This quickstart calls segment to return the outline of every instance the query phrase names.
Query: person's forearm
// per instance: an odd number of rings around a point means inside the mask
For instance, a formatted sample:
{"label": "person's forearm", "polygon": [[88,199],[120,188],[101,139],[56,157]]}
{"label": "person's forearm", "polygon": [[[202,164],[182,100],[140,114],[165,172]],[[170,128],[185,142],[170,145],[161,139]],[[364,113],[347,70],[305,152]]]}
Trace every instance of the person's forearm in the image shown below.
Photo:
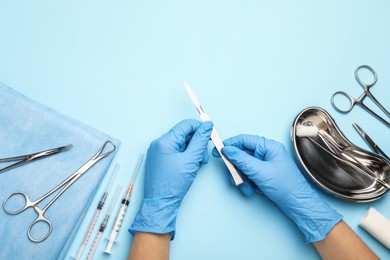
{"label": "person's forearm", "polygon": [[341,221],[333,227],[324,240],[313,243],[315,247],[323,259],[379,259],[375,254],[355,233],[344,221]]}
{"label": "person's forearm", "polygon": [[140,232],[136,232],[133,241],[130,251],[128,259],[131,260],[142,260],[146,259],[151,260],[169,260],[170,238],[170,233],[161,235],[159,234],[146,233]]}

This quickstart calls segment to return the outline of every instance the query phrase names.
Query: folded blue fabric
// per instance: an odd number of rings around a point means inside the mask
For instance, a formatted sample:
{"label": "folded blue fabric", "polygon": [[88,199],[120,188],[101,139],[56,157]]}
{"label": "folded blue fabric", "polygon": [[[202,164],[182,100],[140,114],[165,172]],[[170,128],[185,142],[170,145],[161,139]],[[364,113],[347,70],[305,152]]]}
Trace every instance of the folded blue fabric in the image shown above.
{"label": "folded blue fabric", "polygon": [[[73,143],[73,148],[67,151],[38,160],[0,174],[0,203],[2,204],[6,196],[15,191],[24,191],[33,201],[41,197],[71,175],[83,165],[101,148],[105,141],[109,140],[119,147],[120,142],[112,137],[61,114],[28,98],[0,83],[0,158],[4,158],[33,153]],[[53,231],[47,239],[40,243],[31,242],[27,235],[27,230],[32,221],[37,217],[36,211],[31,208],[17,215],[8,215],[1,206],[0,212],[0,259],[60,259],[64,258],[98,186],[108,169],[115,153],[113,153],[96,164],[59,197],[44,215],[53,225]],[[40,204],[40,208],[46,205],[53,197],[49,197]],[[0,169],[7,165],[1,162]]]}

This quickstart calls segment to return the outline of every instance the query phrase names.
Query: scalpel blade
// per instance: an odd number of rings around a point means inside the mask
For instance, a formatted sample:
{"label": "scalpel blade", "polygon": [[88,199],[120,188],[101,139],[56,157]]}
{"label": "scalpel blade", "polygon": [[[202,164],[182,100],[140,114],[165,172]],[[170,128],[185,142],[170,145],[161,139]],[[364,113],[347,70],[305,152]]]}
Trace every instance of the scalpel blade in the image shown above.
{"label": "scalpel blade", "polygon": [[184,82],[185,88],[187,92],[188,96],[189,96],[192,102],[198,111],[199,113],[203,113],[204,112],[201,106],[199,101],[196,96],[194,92],[187,82]]}
{"label": "scalpel blade", "polygon": [[[242,178],[241,178],[236,169],[227,159],[222,153],[222,149],[224,146],[222,141],[215,128],[214,126],[211,136],[211,139],[213,142],[217,150],[228,169],[234,181],[236,186],[241,185],[243,182]],[[210,121],[210,119],[208,115],[204,112],[202,107],[201,107],[200,103],[191,87],[190,87],[188,83],[184,82],[185,87],[188,94],[193,104],[194,104],[200,115],[201,122]]]}

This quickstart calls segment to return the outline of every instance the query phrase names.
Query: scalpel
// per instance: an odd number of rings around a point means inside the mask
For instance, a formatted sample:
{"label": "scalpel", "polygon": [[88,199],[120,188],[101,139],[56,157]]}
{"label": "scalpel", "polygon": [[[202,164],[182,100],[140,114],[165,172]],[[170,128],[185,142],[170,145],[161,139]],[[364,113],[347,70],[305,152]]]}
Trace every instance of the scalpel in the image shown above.
{"label": "scalpel", "polygon": [[[211,135],[211,139],[213,142],[217,150],[228,169],[234,181],[236,186],[241,185],[243,182],[242,178],[241,178],[236,169],[226,158],[222,153],[222,149],[224,146],[222,141],[215,128],[214,126],[214,128]],[[185,87],[188,95],[199,113],[201,122],[210,121],[210,119],[207,113],[205,113],[196,96],[194,92],[188,83],[184,82]]]}

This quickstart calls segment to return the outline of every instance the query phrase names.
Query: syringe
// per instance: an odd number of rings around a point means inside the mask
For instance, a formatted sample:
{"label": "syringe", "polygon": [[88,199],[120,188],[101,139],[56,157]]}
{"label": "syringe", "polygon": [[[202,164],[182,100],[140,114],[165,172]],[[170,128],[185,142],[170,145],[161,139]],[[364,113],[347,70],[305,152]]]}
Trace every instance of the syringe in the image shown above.
{"label": "syringe", "polygon": [[88,254],[86,259],[92,259],[95,253],[100,241],[102,235],[106,227],[112,211],[114,205],[118,198],[122,186],[118,186],[117,190],[115,194],[115,197],[111,200],[110,205],[109,211],[107,213],[100,226],[98,233],[97,233],[90,250]]}
{"label": "syringe", "polygon": [[123,198],[121,202],[121,206],[119,210],[114,224],[112,230],[111,235],[110,235],[108,244],[104,252],[104,253],[111,254],[111,250],[113,245],[116,241],[116,238],[120,230],[127,208],[130,203],[130,198],[133,188],[136,177],[139,171],[140,166],[144,155],[140,154],[138,161],[133,173],[132,179],[129,185],[126,193],[124,198]]}
{"label": "syringe", "polygon": [[102,209],[104,205],[110,189],[113,182],[120,167],[120,165],[116,163],[113,173],[101,198],[99,202],[96,210],[93,217],[90,222],[89,227],[84,237],[84,239],[80,247],[77,256],[74,258],[77,260],[81,259],[81,258],[89,240],[94,228],[96,224]]}

